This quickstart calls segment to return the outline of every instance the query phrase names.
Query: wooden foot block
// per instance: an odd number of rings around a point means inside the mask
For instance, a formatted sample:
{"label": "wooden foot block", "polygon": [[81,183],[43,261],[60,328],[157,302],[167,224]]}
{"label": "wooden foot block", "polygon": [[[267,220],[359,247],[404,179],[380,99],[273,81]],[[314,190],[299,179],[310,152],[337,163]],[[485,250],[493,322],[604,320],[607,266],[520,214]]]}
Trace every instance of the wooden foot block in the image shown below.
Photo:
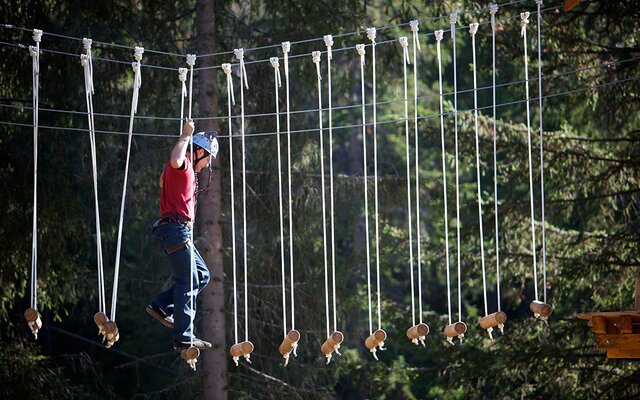
{"label": "wooden foot block", "polygon": [[530,303],[530,309],[533,313],[535,317],[544,320],[546,320],[552,312],[552,306],[546,303],[542,302],[538,300],[535,300]]}

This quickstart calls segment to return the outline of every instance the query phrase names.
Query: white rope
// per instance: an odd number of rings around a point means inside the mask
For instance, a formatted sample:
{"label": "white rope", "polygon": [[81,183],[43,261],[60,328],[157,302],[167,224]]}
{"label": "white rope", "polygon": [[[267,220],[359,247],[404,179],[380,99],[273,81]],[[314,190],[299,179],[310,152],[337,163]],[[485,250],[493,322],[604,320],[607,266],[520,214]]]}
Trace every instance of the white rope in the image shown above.
{"label": "white rope", "polygon": [[141,74],[141,64],[142,56],[144,52],[144,48],[136,46],[134,54],[135,61],[131,63],[134,74],[134,81],[130,117],[128,139],[127,154],[125,168],[119,223],[114,274],[112,298],[111,307],[110,320],[115,322],[119,274],[122,236],[123,227],[124,211],[126,197],[131,145],[133,134],[133,128],[134,118],[137,111],[138,96],[142,81]]}
{"label": "white rope", "polygon": [[187,72],[188,72],[187,68],[182,68],[178,68],[178,77],[181,84],[181,100],[180,123],[178,136],[182,135],[182,129],[184,122],[184,98],[188,98],[188,92],[186,86]]}
{"label": "white rope", "polygon": [[479,24],[473,22],[470,26],[470,33],[472,40],[472,64],[474,95],[474,120],[475,124],[476,164],[477,192],[480,244],[483,285],[483,292],[485,316],[488,315],[487,289],[486,280],[486,272],[484,248],[483,217],[482,219],[482,205],[480,172],[479,137],[478,105],[477,102],[477,84],[476,45],[476,41],[475,39]]}
{"label": "white rope", "polygon": [[244,91],[245,85],[248,90],[248,85],[246,81],[246,70],[244,66],[244,52],[242,48],[234,50],[234,54],[240,63],[240,71],[241,107],[241,126],[242,148],[242,165],[243,187],[243,233],[244,277],[244,304],[245,308],[244,312],[245,322],[245,341],[249,341],[248,327],[248,277],[247,273],[248,269],[247,242],[247,228],[246,205],[246,158],[245,135],[244,101]]}
{"label": "white rope", "polygon": [[497,310],[501,311],[500,271],[499,235],[498,195],[497,162],[497,156],[496,101],[496,18],[495,20],[498,9],[498,4],[490,4],[489,8],[491,16],[492,34],[492,95],[493,101],[492,105],[493,111],[493,158],[494,180],[494,209],[495,231],[496,274]]}
{"label": "white rope", "polygon": [[413,249],[412,226],[413,222],[412,218],[411,189],[410,158],[409,127],[408,95],[407,74],[407,69],[406,65],[410,63],[408,48],[408,37],[400,37],[399,40],[403,50],[404,105],[405,113],[405,128],[406,150],[406,167],[407,189],[407,207],[408,223],[409,245],[409,263],[410,271],[411,293],[411,304],[412,326],[416,326],[415,309],[415,285],[414,272]]}
{"label": "white rope", "polygon": [[322,206],[323,238],[323,252],[324,268],[325,290],[325,303],[326,325],[326,332],[328,338],[330,334],[329,292],[327,248],[326,213],[325,171],[324,170],[324,150],[323,127],[322,110],[321,69],[320,65],[321,59],[321,51],[314,51],[311,55],[317,71],[318,99],[319,136],[320,150],[321,186]]}
{"label": "white rope", "polygon": [[98,302],[98,311],[104,313],[106,309],[103,260],[101,240],[101,229],[99,207],[98,194],[96,145],[95,132],[94,112],[92,99],[92,95],[94,94],[93,75],[91,67],[91,39],[82,39],[87,54],[81,54],[81,64],[84,70],[85,92],[86,102],[92,164],[92,168],[95,210],[96,232],[97,258],[98,292],[99,297]]}
{"label": "white rope", "polygon": [[444,30],[434,31],[437,44],[437,55],[438,65],[439,85],[440,117],[442,161],[443,185],[444,220],[445,230],[445,245],[446,265],[448,312],[448,324],[452,325],[452,320],[451,293],[450,276],[449,241],[448,220],[447,186],[446,183],[446,159],[445,146],[444,123],[443,95],[442,74],[441,42],[443,38]]}
{"label": "white rope", "polygon": [[33,127],[34,135],[33,139],[34,147],[34,169],[33,192],[33,214],[32,237],[32,252],[31,275],[31,298],[30,300],[31,308],[37,309],[37,237],[38,233],[37,226],[37,181],[38,159],[38,117],[39,95],[39,63],[40,43],[43,31],[34,29],[33,34],[33,40],[36,42],[36,46],[29,46],[30,56],[32,57],[33,97]]}
{"label": "white rope", "polygon": [[535,233],[534,204],[533,178],[532,157],[531,134],[530,111],[529,79],[528,74],[527,34],[526,36],[526,31],[529,20],[530,12],[525,12],[521,14],[521,36],[523,37],[524,53],[526,98],[526,106],[528,149],[529,173],[530,200],[531,216],[531,221],[533,265],[533,276],[534,284],[535,300],[539,299],[538,293],[537,276],[536,254]]}
{"label": "white rope", "polygon": [[377,115],[376,98],[377,94],[376,57],[376,28],[367,28],[367,35],[372,43],[372,96],[374,152],[374,178],[375,222],[376,263],[377,298],[378,329],[381,329],[381,295],[380,272],[380,256],[379,223],[379,211],[378,188],[378,178],[377,129]]}
{"label": "white rope", "polygon": [[280,128],[279,95],[279,89],[281,86],[281,79],[279,65],[279,59],[276,57],[271,57],[270,62],[274,70],[274,87],[276,112],[277,144],[278,166],[278,182],[280,235],[281,270],[282,301],[283,305],[283,338],[286,338],[287,332],[287,317],[285,265],[284,238],[284,225],[282,189],[282,170],[281,151]]}
{"label": "white rope", "polygon": [[371,287],[370,255],[369,230],[368,199],[368,188],[367,165],[366,138],[365,86],[364,70],[366,49],[364,44],[357,44],[356,49],[360,57],[361,89],[361,98],[362,132],[363,154],[363,167],[364,195],[365,230],[367,279],[368,297],[369,329],[369,334],[373,334],[372,323]]}
{"label": "white rope", "polygon": [[238,343],[238,332],[237,281],[237,261],[236,252],[235,209],[234,176],[232,125],[232,106],[235,102],[233,95],[233,85],[231,63],[223,63],[222,69],[226,75],[227,87],[228,113],[229,159],[231,198],[230,196],[231,214],[232,244],[233,285],[234,315],[234,335],[235,339],[234,343]]}
{"label": "white rope", "polygon": [[414,140],[415,152],[415,184],[416,206],[416,232],[417,270],[418,274],[417,279],[419,313],[419,323],[423,323],[422,290],[422,275],[421,270],[422,266],[421,255],[421,234],[420,211],[420,196],[419,173],[419,139],[418,116],[418,89],[417,56],[417,52],[421,50],[418,32],[418,20],[410,21],[410,26],[413,33],[413,52],[414,94],[414,128],[415,136]]}
{"label": "white rope", "polygon": [[332,108],[332,97],[331,66],[333,39],[331,35],[325,35],[323,39],[327,48],[327,82],[328,88],[328,121],[329,141],[330,197],[331,201],[330,210],[330,215],[331,221],[330,225],[331,235],[331,252],[332,286],[333,312],[333,321],[334,331],[338,331],[337,322],[337,309],[336,286],[336,267],[335,236],[335,220],[334,205],[335,201],[334,197],[333,178],[333,141]]}
{"label": "white rope", "polygon": [[291,153],[291,138],[290,115],[290,90],[289,73],[288,54],[290,51],[290,42],[282,42],[281,46],[284,54],[285,79],[286,95],[286,110],[287,132],[287,146],[288,168],[288,182],[289,226],[289,247],[290,269],[290,286],[291,308],[291,322],[292,330],[295,329],[295,309],[294,286],[294,262],[293,239],[293,220],[292,211],[293,207],[292,196],[292,176]]}
{"label": "white rope", "polygon": [[452,56],[453,62],[454,88],[454,116],[455,138],[455,163],[456,185],[456,211],[457,265],[458,293],[458,309],[459,321],[462,321],[462,304],[461,281],[461,259],[460,236],[460,207],[459,184],[459,169],[458,146],[458,126],[457,87],[456,47],[456,24],[458,20],[458,14],[455,13],[450,14],[451,34],[453,45],[453,52]]}
{"label": "white rope", "polygon": [[[196,303],[195,301],[196,295],[194,291],[193,278],[196,274],[195,259],[194,226],[195,220],[195,203],[198,199],[193,198],[194,206],[194,213],[190,235],[190,240],[192,248],[190,260],[190,300],[192,312],[190,314],[190,345],[193,346],[195,337],[194,332],[194,321],[196,310]],[[186,62],[190,69],[188,103],[188,120],[191,120],[192,114],[193,84],[193,70],[196,58],[196,56],[192,54],[186,54]],[[190,138],[190,159],[192,162],[192,167],[195,173],[196,165],[193,164],[194,157],[193,156],[194,152],[193,143],[193,132]],[[197,192],[193,194],[197,197]]]}
{"label": "white rope", "polygon": [[542,15],[541,10],[542,0],[536,0],[537,6],[537,12],[538,16],[537,20],[538,46],[538,74],[539,106],[540,140],[540,164],[541,186],[541,215],[542,237],[542,249],[543,271],[543,301],[547,303],[547,284],[546,261],[546,249],[545,226],[545,201],[544,178],[544,165],[543,132],[542,89],[542,61],[541,57],[542,53],[541,38],[541,25]]}

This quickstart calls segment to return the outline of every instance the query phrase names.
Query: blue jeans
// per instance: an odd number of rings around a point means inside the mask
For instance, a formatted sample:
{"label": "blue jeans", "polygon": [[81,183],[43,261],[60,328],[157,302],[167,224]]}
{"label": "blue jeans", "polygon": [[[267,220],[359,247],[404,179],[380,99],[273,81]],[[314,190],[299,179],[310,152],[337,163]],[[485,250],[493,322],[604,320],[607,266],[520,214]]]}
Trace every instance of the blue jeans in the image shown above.
{"label": "blue jeans", "polygon": [[[154,224],[153,234],[160,242],[163,250],[174,248],[183,242],[187,245],[168,255],[173,269],[173,283],[170,288],[156,296],[153,302],[169,315],[174,314],[174,323],[173,336],[175,340],[189,341],[193,332],[191,324],[191,318],[196,318],[195,303],[197,295],[203,290],[210,280],[210,275],[207,267],[200,254],[190,241],[191,228],[186,224],[168,220]],[[195,267],[193,274],[191,274],[191,263],[192,251],[194,255]],[[190,276],[193,283],[193,292],[190,288]]]}

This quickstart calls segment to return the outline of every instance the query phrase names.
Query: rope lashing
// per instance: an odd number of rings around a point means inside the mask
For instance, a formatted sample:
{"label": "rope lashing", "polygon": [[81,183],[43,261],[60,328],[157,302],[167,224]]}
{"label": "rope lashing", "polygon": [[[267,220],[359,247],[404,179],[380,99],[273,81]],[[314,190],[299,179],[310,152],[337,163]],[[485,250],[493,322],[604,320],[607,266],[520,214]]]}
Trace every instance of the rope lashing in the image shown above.
{"label": "rope lashing", "polygon": [[[247,200],[246,187],[246,155],[245,132],[244,92],[244,88],[248,89],[246,70],[244,63],[244,51],[241,47],[240,49],[234,49],[234,54],[240,64],[239,73],[240,77],[241,109],[241,129],[242,165],[243,187],[243,252],[244,274],[244,315],[245,337],[244,342],[234,344],[231,349],[233,360],[238,366],[239,356],[243,356],[247,362],[251,363],[250,356],[254,348],[253,344],[249,340],[248,307],[248,264],[247,241],[247,225],[246,204]],[[238,356],[238,349],[240,352]]]}
{"label": "rope lashing", "polygon": [[545,217],[545,200],[544,177],[544,131],[543,127],[542,82],[542,60],[541,31],[542,14],[541,9],[544,0],[536,0],[537,10],[538,58],[538,80],[539,102],[540,158],[541,201],[541,217],[542,249],[543,271],[543,302],[547,304],[547,280],[546,257]]}
{"label": "rope lashing", "polygon": [[462,310],[461,259],[461,246],[460,241],[461,237],[460,230],[460,209],[459,178],[459,163],[458,140],[458,106],[457,102],[458,98],[457,82],[456,49],[456,25],[459,18],[458,13],[451,13],[450,17],[452,46],[453,71],[454,89],[454,121],[455,143],[455,165],[456,209],[457,268],[458,296],[458,322],[445,328],[445,334],[451,344],[453,336],[457,336],[461,343],[467,328],[466,325],[462,320]]}
{"label": "rope lashing", "polygon": [[180,123],[178,136],[181,135],[184,121],[184,99],[188,97],[188,93],[186,85],[186,81],[187,77],[188,69],[181,66],[178,70],[178,77],[181,84],[181,100]]}
{"label": "rope lashing", "polygon": [[94,92],[91,49],[92,39],[83,38],[83,44],[86,54],[81,54],[81,65],[84,71],[85,91],[85,96],[87,107],[87,113],[91,153],[95,211],[96,233],[98,290],[99,299],[98,300],[98,311],[94,316],[94,321],[98,327],[98,333],[104,336],[104,324],[108,319],[106,315],[106,302],[104,278],[104,271],[101,238],[101,230],[98,195],[96,144],[94,114],[92,96]]}
{"label": "rope lashing", "polygon": [[374,150],[374,184],[375,234],[376,256],[376,277],[377,301],[378,329],[381,329],[381,295],[380,272],[380,257],[379,212],[378,179],[378,160],[377,127],[377,86],[376,63],[376,27],[371,27],[366,29],[367,36],[371,42],[372,48],[372,105]]}
{"label": "rope lashing", "polygon": [[530,12],[525,12],[521,14],[521,36],[523,39],[525,74],[526,113],[528,149],[529,175],[530,200],[531,220],[531,235],[532,242],[531,246],[533,257],[533,275],[535,299],[530,304],[530,308],[535,318],[539,318],[546,323],[548,318],[552,311],[551,306],[545,302],[539,300],[538,285],[536,248],[535,237],[534,193],[533,184],[532,149],[531,140],[530,103],[528,64],[527,25],[528,27]]}
{"label": "rope lashing", "polygon": [[[332,82],[331,67],[333,39],[332,35],[325,35],[323,38],[327,51],[327,75],[328,97],[328,121],[329,143],[329,156],[330,204],[330,216],[331,268],[332,290],[333,318],[333,333],[327,337],[321,348],[321,352],[325,354],[327,366],[330,363],[334,350],[336,354],[341,355],[339,350],[344,339],[344,335],[338,330],[337,321],[336,271],[335,229],[335,220],[333,176],[333,132],[332,109]],[[328,299],[326,299],[327,303],[328,306]]]}
{"label": "rope lashing", "polygon": [[32,81],[33,103],[33,139],[34,151],[33,149],[34,161],[33,196],[33,213],[32,236],[31,284],[30,308],[24,311],[24,316],[36,341],[38,332],[42,327],[42,321],[37,310],[37,246],[38,242],[37,237],[38,233],[37,224],[37,181],[38,159],[38,118],[39,96],[39,76],[40,66],[39,62],[40,44],[42,36],[42,31],[34,28],[33,33],[33,39],[36,43],[36,46],[29,46],[29,52],[32,59]]}
{"label": "rope lashing", "polygon": [[435,35],[437,46],[438,73],[439,79],[439,91],[440,113],[441,146],[442,158],[443,188],[444,217],[445,233],[445,245],[447,288],[448,324],[452,324],[451,286],[450,281],[450,268],[449,245],[448,213],[446,167],[445,137],[444,132],[444,120],[443,97],[442,72],[441,42],[443,38],[444,30],[435,31]]}
{"label": "rope lashing", "polygon": [[106,323],[104,328],[106,335],[107,342],[106,347],[111,347],[119,338],[119,332],[115,320],[116,312],[120,261],[124,214],[129,166],[132,139],[133,135],[133,125],[138,103],[139,91],[142,82],[141,73],[141,62],[144,48],[140,47],[135,47],[134,54],[134,59],[137,61],[132,62],[132,68],[134,72],[134,81],[130,117],[128,139],[127,154],[125,166],[119,224],[116,252],[112,298],[111,307],[110,320]]}

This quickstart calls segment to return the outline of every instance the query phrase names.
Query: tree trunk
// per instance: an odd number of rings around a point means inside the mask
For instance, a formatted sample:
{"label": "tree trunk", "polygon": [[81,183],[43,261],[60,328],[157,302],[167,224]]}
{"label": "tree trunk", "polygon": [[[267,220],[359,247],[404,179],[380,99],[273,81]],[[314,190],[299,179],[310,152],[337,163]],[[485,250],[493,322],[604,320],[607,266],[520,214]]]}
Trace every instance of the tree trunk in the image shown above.
{"label": "tree trunk", "polygon": [[[199,198],[200,210],[200,232],[205,245],[200,247],[204,259],[210,269],[211,281],[202,296],[202,304],[203,336],[212,342],[213,348],[202,353],[206,375],[203,393],[205,399],[226,399],[226,367],[225,312],[223,279],[224,275],[221,249],[222,243],[221,210],[220,159],[213,161],[211,184],[208,192]],[[196,8],[197,54],[206,54],[215,52],[217,48],[215,33],[215,2],[204,0],[197,0]],[[200,70],[197,75],[199,112],[201,117],[218,115],[218,94],[215,69]],[[210,129],[221,130],[217,121],[203,121],[198,124],[198,130]],[[202,181],[200,187],[207,184]],[[202,178],[207,179],[206,172]]]}

